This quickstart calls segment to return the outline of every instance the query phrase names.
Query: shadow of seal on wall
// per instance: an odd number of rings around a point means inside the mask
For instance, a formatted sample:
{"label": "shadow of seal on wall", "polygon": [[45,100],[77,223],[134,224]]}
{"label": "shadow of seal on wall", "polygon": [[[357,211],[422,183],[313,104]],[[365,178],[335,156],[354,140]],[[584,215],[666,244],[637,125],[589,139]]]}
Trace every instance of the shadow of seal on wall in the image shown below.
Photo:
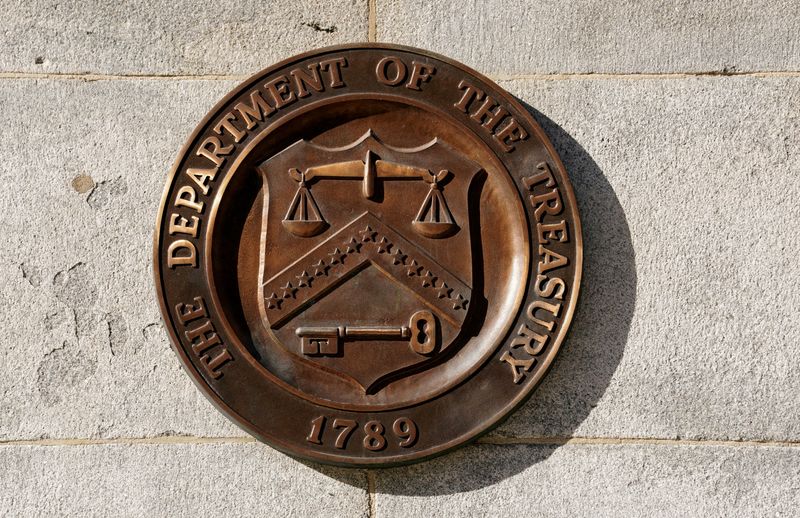
{"label": "shadow of seal on wall", "polygon": [[227,416],[257,438],[282,451],[306,459],[345,466],[388,466],[423,460],[469,442],[495,426],[526,399],[541,380],[561,346],[576,307],[582,266],[581,228],[576,203],[565,168],[540,126],[512,96],[478,73],[447,58],[426,51],[393,45],[363,44],[322,49],[291,58],[253,76],[222,100],[202,121],[179,154],[164,191],[154,239],[154,268],[160,306],[176,352],[199,389]]}

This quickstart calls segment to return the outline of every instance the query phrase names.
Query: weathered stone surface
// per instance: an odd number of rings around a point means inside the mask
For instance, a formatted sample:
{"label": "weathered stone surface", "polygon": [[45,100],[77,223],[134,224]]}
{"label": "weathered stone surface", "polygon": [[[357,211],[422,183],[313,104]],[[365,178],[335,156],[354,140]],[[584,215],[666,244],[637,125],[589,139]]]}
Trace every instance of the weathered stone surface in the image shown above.
{"label": "weathered stone surface", "polygon": [[180,0],[165,2],[155,0],[116,2],[93,1],[76,3],[43,0],[32,2],[4,2],[4,21],[0,22],[0,48],[9,50],[0,54],[0,72],[26,72],[177,75],[184,74],[252,74],[274,63],[305,50],[351,41],[365,40],[367,36],[367,1],[321,2],[302,0],[290,2],[263,2],[251,0],[238,0],[222,3],[203,0]]}
{"label": "weathered stone surface", "polygon": [[437,2],[410,0],[401,2],[377,1],[377,40],[423,47],[451,56],[485,73],[494,75],[550,73],[624,73],[780,71],[800,69],[800,4],[791,0],[760,0],[749,2],[730,0],[707,2],[700,0],[665,3],[654,0],[630,0],[614,2],[545,0],[541,1],[486,2],[479,0]]}
{"label": "weathered stone surface", "polygon": [[315,470],[260,444],[170,444],[39,446],[0,446],[0,511],[7,516],[127,516],[134,517],[169,516],[173,517],[220,516],[313,516],[354,517],[367,515],[366,479],[363,471],[322,468]]}
{"label": "weathered stone surface", "polygon": [[792,516],[800,504],[800,447],[778,447],[568,445],[557,448],[548,446],[481,446],[466,449],[425,464],[376,472],[376,516],[587,516],[665,517],[676,516],[732,517],[737,516]]}
{"label": "weathered stone surface", "polygon": [[158,205],[167,173],[185,139],[208,109],[235,84],[217,81],[66,81],[0,80],[0,118],[4,141],[11,150],[0,163],[0,226],[4,231],[0,249],[0,327],[2,334],[0,392],[0,439],[45,437],[80,438],[171,434],[228,435],[244,433],[221,416],[195,389],[170,349],[155,300],[151,270],[152,236]]}
{"label": "weathered stone surface", "polygon": [[[795,395],[800,391],[800,370],[796,363],[800,288],[795,250],[800,249],[798,205],[798,104],[799,79],[700,78],[688,80],[515,81],[502,83],[555,122],[539,116],[570,170],[585,224],[586,274],[581,306],[560,358],[533,399],[496,433],[508,436],[566,435],[798,440],[800,423]],[[0,164],[0,220],[5,236],[0,246],[0,327],[3,331],[4,376],[0,378],[0,439],[151,436],[164,434],[243,435],[202,398],[182,371],[167,342],[153,294],[150,262],[152,227],[167,171],[187,135],[213,103],[236,84],[229,81],[72,81],[17,80],[0,82],[0,117],[6,142],[15,149]],[[75,178],[91,177],[94,187],[75,189]]]}
{"label": "weathered stone surface", "polygon": [[544,115],[537,115],[562,155],[575,188],[584,226],[585,273],[580,304],[571,332],[553,370],[530,402],[496,433],[513,436],[590,436],[798,440],[800,436],[800,367],[795,359],[800,355],[798,307],[800,303],[800,234],[790,229],[800,228],[800,79],[699,78],[688,80],[599,80],[502,83]]}
{"label": "weathered stone surface", "polygon": [[[584,225],[586,262],[581,304],[561,355],[534,397],[485,441],[505,442],[500,437],[583,436],[604,438],[559,446],[479,444],[421,465],[373,472],[377,493],[369,499],[365,471],[321,468],[296,461],[250,440],[125,439],[158,436],[246,436],[208,404],[181,370],[163,330],[153,291],[150,259],[153,224],[166,175],[186,137],[210,107],[239,81],[185,80],[169,76],[244,76],[311,47],[366,40],[368,1],[314,2],[207,1],[71,2],[13,0],[2,4],[0,71],[0,182],[0,454],[0,516],[103,516],[794,516],[800,506],[800,365],[800,262],[800,180],[800,3],[791,0],[644,2],[438,2],[376,0],[378,40],[431,48],[495,77],[519,77],[501,84],[531,105],[564,159],[576,190]],[[161,78],[96,81],[8,79],[35,73],[166,76]],[[624,437],[791,441],[783,445],[615,440]],[[635,74],[774,72],[760,77],[643,77]],[[585,73],[632,74],[629,79],[576,76]],[[521,80],[536,74],[564,74],[553,80]],[[85,438],[123,438],[100,444]],[[38,438],[78,439],[44,442]]]}

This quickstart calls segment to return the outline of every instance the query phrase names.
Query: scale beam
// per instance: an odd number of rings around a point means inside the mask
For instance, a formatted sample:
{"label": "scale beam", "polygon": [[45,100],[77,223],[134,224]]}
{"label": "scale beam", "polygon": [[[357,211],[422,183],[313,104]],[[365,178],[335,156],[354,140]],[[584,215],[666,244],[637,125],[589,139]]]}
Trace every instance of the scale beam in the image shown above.
{"label": "scale beam", "polygon": [[435,175],[428,169],[377,159],[372,151],[367,151],[365,159],[361,160],[346,161],[309,167],[302,173],[297,169],[290,170],[290,175],[297,181],[310,182],[315,179],[361,179],[363,183],[363,193],[366,199],[370,199],[374,196],[376,179],[389,180],[421,180],[430,184],[440,183],[449,175],[448,171],[441,171]]}

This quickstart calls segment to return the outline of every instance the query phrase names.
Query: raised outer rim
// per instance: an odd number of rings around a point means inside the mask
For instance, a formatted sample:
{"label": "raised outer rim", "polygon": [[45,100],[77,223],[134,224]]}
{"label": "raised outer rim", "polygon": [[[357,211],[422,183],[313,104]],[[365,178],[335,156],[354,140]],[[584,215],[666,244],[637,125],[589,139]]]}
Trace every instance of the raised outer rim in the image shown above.
{"label": "raised outer rim", "polygon": [[[377,43],[352,43],[319,48],[296,55],[266,68],[251,76],[220,100],[203,118],[185,142],[172,166],[163,191],[155,225],[153,241],[153,270],[159,306],[170,337],[171,346],[181,361],[182,366],[203,394],[216,408],[237,425],[261,441],[283,452],[302,459],[345,467],[360,468],[402,465],[427,460],[474,441],[500,424],[528,399],[541,381],[558,353],[572,322],[580,290],[583,262],[583,250],[582,231],[577,204],[567,171],[555,149],[544,131],[528,111],[511,94],[484,75],[461,63],[436,53],[408,46]],[[559,173],[566,180],[561,187],[569,202],[574,221],[573,236],[575,240],[575,273],[574,284],[559,332],[553,340],[552,351],[542,362],[535,376],[517,396],[495,413],[496,419],[483,422],[462,436],[415,455],[367,459],[356,464],[344,464],[337,462],[335,457],[323,454],[312,454],[272,438],[268,439],[228,406],[205,382],[183,349],[171,323],[171,317],[164,297],[159,259],[159,247],[161,225],[174,179],[183,160],[194,142],[208,123],[228,102],[250,86],[255,81],[289,64],[321,53],[358,49],[397,50],[418,54],[442,61],[495,87],[500,98],[518,111],[521,116],[543,144]]]}

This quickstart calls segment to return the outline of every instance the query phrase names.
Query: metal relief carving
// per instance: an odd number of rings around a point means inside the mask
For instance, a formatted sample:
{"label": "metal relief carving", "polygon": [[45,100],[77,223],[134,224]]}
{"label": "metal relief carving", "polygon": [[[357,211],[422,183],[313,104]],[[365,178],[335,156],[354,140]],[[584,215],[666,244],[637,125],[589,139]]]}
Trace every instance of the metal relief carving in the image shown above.
{"label": "metal relief carving", "polygon": [[258,438],[288,453],[320,461],[348,465],[389,465],[422,459],[466,442],[492,427],[529,394],[544,374],[563,339],[577,299],[581,262],[580,222],[566,172],[541,129],[513,98],[485,78],[441,56],[398,46],[356,45],[326,49],[293,58],[259,73],[230,94],[199,126],[177,160],[164,196],[155,238],[154,260],[159,299],[177,354],[202,391],[228,416]]}

